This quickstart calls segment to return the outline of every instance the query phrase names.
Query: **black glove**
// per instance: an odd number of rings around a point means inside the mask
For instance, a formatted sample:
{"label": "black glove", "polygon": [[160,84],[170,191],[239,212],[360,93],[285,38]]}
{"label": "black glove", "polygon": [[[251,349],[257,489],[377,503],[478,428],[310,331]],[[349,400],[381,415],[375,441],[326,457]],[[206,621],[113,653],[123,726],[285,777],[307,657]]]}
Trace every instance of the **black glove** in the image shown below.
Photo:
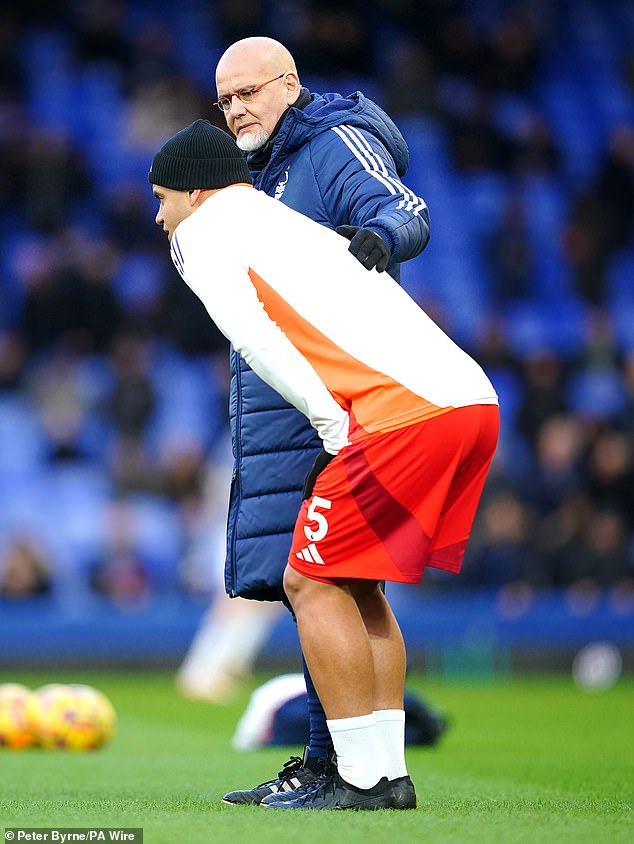
{"label": "black glove", "polygon": [[317,456],[310,470],[306,476],[302,492],[302,499],[306,500],[311,497],[317,477],[335,456],[323,450]]}
{"label": "black glove", "polygon": [[336,227],[336,232],[351,241],[348,250],[368,271],[374,268],[379,272],[383,272],[386,268],[391,255],[391,251],[385,240],[372,230],[350,225]]}

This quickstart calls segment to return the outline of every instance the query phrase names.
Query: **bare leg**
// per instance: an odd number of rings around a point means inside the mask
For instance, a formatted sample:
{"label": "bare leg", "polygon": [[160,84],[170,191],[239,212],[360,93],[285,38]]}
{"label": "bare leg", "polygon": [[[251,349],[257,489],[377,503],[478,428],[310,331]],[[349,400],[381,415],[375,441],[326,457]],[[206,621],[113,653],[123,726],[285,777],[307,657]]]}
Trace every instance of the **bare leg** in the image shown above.
{"label": "bare leg", "polygon": [[[404,719],[403,704],[405,669],[405,649],[400,629],[385,597],[376,582],[358,581],[350,586],[326,584],[307,578],[287,566],[284,582],[285,589],[295,612],[303,653],[324,709],[335,750],[339,775],[345,782],[361,789],[369,789],[385,780],[404,782],[407,773],[404,756]],[[416,802],[413,794],[406,797],[408,805]]]}
{"label": "bare leg", "polygon": [[380,710],[403,709],[403,704],[406,664],[406,655],[404,642],[399,626],[386,598],[376,582],[360,581],[351,588],[368,634],[373,657],[374,685],[373,709]]}
{"label": "bare leg", "polygon": [[401,632],[387,600],[376,582],[359,581],[351,586],[324,584],[307,578],[288,567],[285,576],[285,588],[295,611],[302,649],[321,702],[329,719],[350,717],[378,710],[403,708],[406,655]]}
{"label": "bare leg", "polygon": [[357,604],[350,587],[326,584],[311,580],[287,566],[283,584],[296,616],[302,650],[323,707],[328,719],[339,719],[371,714],[374,710],[374,660],[369,636]]}

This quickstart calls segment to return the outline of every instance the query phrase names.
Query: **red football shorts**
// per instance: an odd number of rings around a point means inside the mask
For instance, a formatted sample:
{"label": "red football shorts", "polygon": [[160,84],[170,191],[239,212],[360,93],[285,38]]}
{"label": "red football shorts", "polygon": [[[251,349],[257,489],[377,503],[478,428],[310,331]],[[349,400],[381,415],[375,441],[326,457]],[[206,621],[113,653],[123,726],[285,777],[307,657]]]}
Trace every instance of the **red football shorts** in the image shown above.
{"label": "red football shorts", "polygon": [[497,442],[499,427],[499,409],[497,405],[476,405],[452,410],[427,420],[385,433],[363,436],[344,448],[318,476],[311,498],[303,502],[295,527],[289,563],[292,568],[309,578],[325,582],[348,582],[361,579],[419,583],[426,565],[458,574],[478,504]]}

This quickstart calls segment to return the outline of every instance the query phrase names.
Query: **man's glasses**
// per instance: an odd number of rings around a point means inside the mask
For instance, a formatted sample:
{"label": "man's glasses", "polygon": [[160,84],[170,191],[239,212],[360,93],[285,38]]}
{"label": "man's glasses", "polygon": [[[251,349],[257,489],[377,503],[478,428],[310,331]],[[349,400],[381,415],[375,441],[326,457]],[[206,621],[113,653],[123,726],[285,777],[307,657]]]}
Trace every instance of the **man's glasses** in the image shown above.
{"label": "man's glasses", "polygon": [[265,86],[284,77],[288,73],[282,73],[274,78],[253,87],[247,88],[221,96],[217,102],[212,104],[219,108],[223,113],[229,111],[231,107],[233,97],[237,97],[243,103],[247,105],[252,102],[254,95],[258,92]]}

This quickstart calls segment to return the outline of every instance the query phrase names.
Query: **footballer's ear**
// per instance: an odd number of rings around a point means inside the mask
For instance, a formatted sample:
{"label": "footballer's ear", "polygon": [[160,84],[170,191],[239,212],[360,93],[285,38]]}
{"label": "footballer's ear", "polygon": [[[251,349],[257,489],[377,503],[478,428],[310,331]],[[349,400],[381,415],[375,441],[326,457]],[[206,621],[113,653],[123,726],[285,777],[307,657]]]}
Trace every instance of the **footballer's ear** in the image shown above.
{"label": "footballer's ear", "polygon": [[189,200],[189,203],[192,208],[196,206],[200,199],[202,191],[199,189],[195,189],[187,191],[187,195]]}

